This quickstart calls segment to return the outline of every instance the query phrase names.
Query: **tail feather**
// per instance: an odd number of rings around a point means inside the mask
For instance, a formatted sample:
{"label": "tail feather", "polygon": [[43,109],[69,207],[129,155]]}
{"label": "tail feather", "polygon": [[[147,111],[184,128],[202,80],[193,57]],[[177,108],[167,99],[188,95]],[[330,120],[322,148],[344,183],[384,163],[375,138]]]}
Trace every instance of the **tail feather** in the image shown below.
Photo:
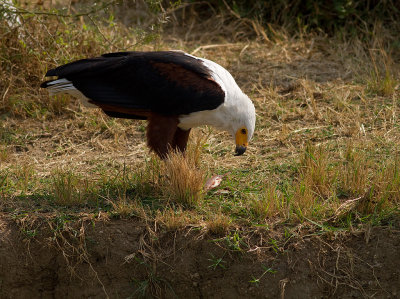
{"label": "tail feather", "polygon": [[81,100],[82,104],[87,107],[97,107],[96,105],[92,104],[92,102],[82,93],[74,86],[72,82],[64,78],[60,78],[62,79],[49,80],[44,82],[39,86],[42,88],[46,88],[51,96],[61,93],[67,93]]}
{"label": "tail feather", "polygon": [[76,89],[72,83],[72,82],[64,78],[60,78],[62,79],[51,80],[43,82],[40,86],[40,87],[48,89],[50,95],[54,95],[60,93],[67,93],[71,91],[75,91]]}

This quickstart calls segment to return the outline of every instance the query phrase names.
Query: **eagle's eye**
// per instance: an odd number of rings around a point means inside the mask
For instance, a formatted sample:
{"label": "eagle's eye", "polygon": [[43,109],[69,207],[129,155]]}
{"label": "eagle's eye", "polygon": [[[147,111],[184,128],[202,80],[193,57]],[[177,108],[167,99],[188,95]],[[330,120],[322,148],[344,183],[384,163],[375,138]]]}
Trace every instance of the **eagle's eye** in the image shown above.
{"label": "eagle's eye", "polygon": [[246,129],[242,129],[241,132],[242,134],[246,134]]}

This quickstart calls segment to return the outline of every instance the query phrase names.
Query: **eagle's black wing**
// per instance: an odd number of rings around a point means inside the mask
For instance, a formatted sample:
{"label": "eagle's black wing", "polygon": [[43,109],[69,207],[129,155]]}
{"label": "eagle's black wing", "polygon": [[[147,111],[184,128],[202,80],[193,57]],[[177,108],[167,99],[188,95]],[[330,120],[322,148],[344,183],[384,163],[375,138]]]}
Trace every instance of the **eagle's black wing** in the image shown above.
{"label": "eagle's black wing", "polygon": [[[46,76],[56,76],[60,79],[64,78],[68,80],[93,103],[101,107],[117,107],[118,113],[134,114],[135,110],[154,112],[167,115],[174,115],[187,114],[198,111],[215,109],[224,102],[225,94],[220,85],[211,78],[210,71],[200,60],[180,52],[166,51],[162,52],[124,52],[105,54],[99,57],[76,61],[48,71]],[[48,81],[43,83],[40,87],[48,87]]]}

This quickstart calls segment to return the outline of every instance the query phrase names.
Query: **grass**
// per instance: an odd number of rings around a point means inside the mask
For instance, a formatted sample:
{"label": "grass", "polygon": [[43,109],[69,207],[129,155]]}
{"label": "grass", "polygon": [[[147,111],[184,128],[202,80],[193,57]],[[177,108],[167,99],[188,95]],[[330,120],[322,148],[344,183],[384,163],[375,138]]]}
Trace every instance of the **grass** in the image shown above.
{"label": "grass", "polygon": [[[268,229],[281,225],[290,227],[307,224],[319,229],[318,225],[348,229],[367,223],[378,225],[388,223],[399,214],[400,201],[399,138],[399,90],[398,57],[386,44],[387,33],[377,25],[368,40],[361,40],[355,36],[350,41],[338,36],[328,38],[322,34],[303,32],[300,38],[288,36],[284,29],[275,31],[275,42],[253,37],[253,32],[248,33],[249,38],[229,37],[233,29],[229,24],[215,34],[221,40],[217,43],[206,33],[199,39],[174,35],[174,25],[166,28],[162,35],[142,34],[110,19],[93,23],[54,16],[26,15],[22,26],[16,31],[0,20],[0,32],[6,42],[0,46],[1,63],[0,80],[2,88],[0,95],[0,208],[4,211],[33,210],[37,213],[53,213],[55,218],[61,211],[77,215],[81,213],[126,218],[135,217],[161,225],[165,230],[176,230],[190,226],[206,230],[215,236],[222,236],[226,247],[234,251],[242,251],[245,246],[237,228],[254,231],[262,227]],[[230,137],[212,128],[194,129],[194,136],[203,136],[204,140],[194,138],[186,155],[173,153],[164,163],[148,152],[145,143],[144,123],[110,118],[98,111],[82,108],[75,99],[65,96],[51,98],[38,87],[47,69],[78,58],[127,49],[138,50],[180,49],[218,62],[229,70],[243,89],[254,101],[257,112],[256,132],[245,156],[233,157],[233,145]],[[218,188],[205,192],[203,188],[206,178],[216,174],[227,174]],[[27,234],[34,234],[34,230],[26,229]],[[242,24],[239,29],[248,28]]]}
{"label": "grass", "polygon": [[210,262],[210,265],[207,267],[210,268],[213,270],[216,270],[218,268],[226,269],[226,264],[227,262],[223,260],[223,257],[218,258],[212,254],[210,254],[210,259],[207,260]]}
{"label": "grass", "polygon": [[80,205],[84,203],[85,197],[83,190],[81,190],[80,186],[81,180],[70,171],[65,172],[61,171],[56,171],[52,177],[53,189],[51,190],[55,197],[55,204],[62,206],[67,206]]}
{"label": "grass", "polygon": [[135,289],[134,293],[130,294],[132,295],[127,298],[147,298],[151,297],[160,298],[162,297],[162,291],[168,290],[174,298],[177,297],[173,289],[169,283],[164,278],[158,277],[154,265],[149,265],[146,261],[141,259],[137,257],[134,257],[135,262],[140,266],[144,267],[147,274],[146,277],[140,279],[134,278],[133,282]]}
{"label": "grass", "polygon": [[254,284],[258,286],[258,283],[259,285],[261,279],[267,274],[272,274],[276,273],[276,270],[274,270],[271,268],[267,268],[266,266],[262,265],[263,273],[258,277],[257,278],[253,276],[253,277],[249,282]]}
{"label": "grass", "polygon": [[162,180],[160,183],[162,187],[162,191],[167,199],[177,203],[178,204],[189,207],[198,205],[203,198],[203,190],[205,179],[204,171],[199,168],[200,147],[199,143],[197,146],[190,148],[186,151],[185,155],[179,153],[172,152],[166,160],[165,164],[161,173],[163,175]]}

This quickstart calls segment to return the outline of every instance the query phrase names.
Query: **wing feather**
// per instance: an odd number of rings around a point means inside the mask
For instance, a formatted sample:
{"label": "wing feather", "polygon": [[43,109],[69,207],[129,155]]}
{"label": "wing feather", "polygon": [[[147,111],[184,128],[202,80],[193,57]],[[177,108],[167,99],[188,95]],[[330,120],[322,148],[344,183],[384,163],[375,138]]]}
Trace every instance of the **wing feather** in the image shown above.
{"label": "wing feather", "polygon": [[[187,114],[198,111],[215,109],[224,102],[225,94],[221,87],[212,79],[211,72],[200,60],[180,52],[170,51],[162,52],[122,52],[105,54],[100,57],[76,61],[48,71],[46,76],[57,76],[58,80],[64,78],[71,82],[76,89],[90,99],[92,103],[101,107],[105,105],[112,105],[122,116],[126,108],[130,115],[132,110],[148,111],[171,115]],[[43,87],[51,86],[51,81],[46,81]]]}

